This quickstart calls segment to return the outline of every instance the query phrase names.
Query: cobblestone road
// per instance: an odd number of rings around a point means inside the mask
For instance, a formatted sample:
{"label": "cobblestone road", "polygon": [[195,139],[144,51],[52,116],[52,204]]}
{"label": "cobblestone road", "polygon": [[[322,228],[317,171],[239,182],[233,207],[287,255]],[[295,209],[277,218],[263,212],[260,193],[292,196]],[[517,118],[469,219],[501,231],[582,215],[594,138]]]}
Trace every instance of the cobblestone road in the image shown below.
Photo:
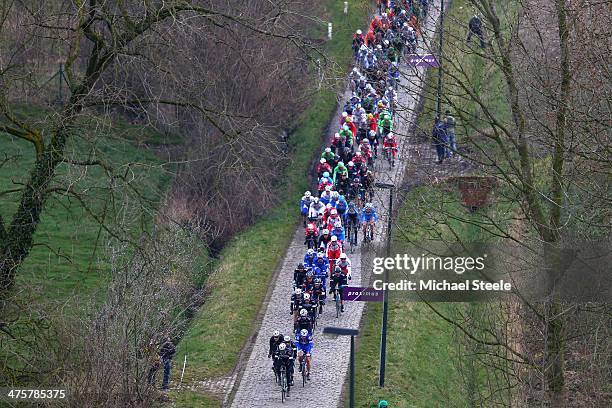
{"label": "cobblestone road", "polygon": [[[298,262],[302,260],[305,250],[303,243],[303,228],[298,228],[289,247],[280,272],[265,312],[259,333],[256,338],[242,376],[235,384],[236,390],[231,406],[236,408],[253,407],[295,407],[302,406],[306,400],[309,406],[319,407],[341,406],[342,389],[348,372],[350,339],[346,336],[333,339],[324,337],[321,333],[323,326],[333,326],[358,328],[364,307],[363,302],[347,302],[346,312],[337,320],[332,306],[324,311],[318,322],[314,337],[315,345],[313,355],[312,380],[304,387],[296,380],[296,387],[292,388],[290,398],[285,404],[281,404],[280,389],[275,383],[270,361],[267,357],[268,340],[273,330],[278,329],[283,333],[292,334],[292,319],[289,313],[289,300],[293,271]],[[404,66],[401,67],[406,87],[397,92],[401,111],[396,126],[400,148],[399,159],[394,168],[390,169],[387,163],[377,163],[377,181],[391,183],[400,186],[410,157],[407,152],[414,151],[413,142],[408,134],[411,124],[415,119],[414,109],[417,103],[417,96],[423,87],[423,71]],[[372,264],[365,259],[373,256],[360,250],[349,256],[353,266],[351,285],[358,286],[368,279],[368,266]],[[423,53],[428,53],[427,38],[432,38],[439,13],[439,1],[430,7],[430,13],[422,30],[426,43],[421,45]],[[386,225],[388,200],[388,192],[378,190],[375,205],[380,213],[380,225]],[[385,240],[384,228],[379,227],[375,239],[378,245]],[[342,100],[347,99],[348,92]],[[335,131],[334,125],[330,131]]]}

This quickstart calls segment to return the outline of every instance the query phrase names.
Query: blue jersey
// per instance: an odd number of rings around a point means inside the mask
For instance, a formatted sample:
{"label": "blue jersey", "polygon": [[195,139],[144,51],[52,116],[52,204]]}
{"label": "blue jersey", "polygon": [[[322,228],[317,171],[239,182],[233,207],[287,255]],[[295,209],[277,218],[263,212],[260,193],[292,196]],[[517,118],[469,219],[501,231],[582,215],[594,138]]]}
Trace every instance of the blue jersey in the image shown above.
{"label": "blue jersey", "polygon": [[300,201],[300,210],[302,215],[308,215],[309,210],[310,206],[311,200],[307,202],[303,199],[301,200]]}
{"label": "blue jersey", "polygon": [[316,254],[313,254],[311,258],[308,254],[307,252],[304,257],[303,263],[306,268],[310,268],[313,266],[314,262],[317,258]]}
{"label": "blue jersey", "polygon": [[302,351],[305,354],[311,354],[314,346],[314,341],[313,343],[312,335],[309,334],[308,336],[304,337],[298,334],[297,338],[296,339],[296,344],[298,351]]}
{"label": "blue jersey", "polygon": [[374,208],[372,208],[370,213],[367,213],[365,209],[365,207],[362,211],[361,220],[363,222],[369,222],[373,220],[375,222],[379,221],[378,220],[378,217]]}
{"label": "blue jersey", "polygon": [[344,241],[345,239],[345,232],[343,227],[334,227],[331,232],[331,234],[337,236],[338,241]]}
{"label": "blue jersey", "polygon": [[312,263],[311,266],[320,268],[320,269],[324,274],[326,273],[329,266],[329,262],[327,257],[325,256],[322,258],[315,257],[315,259]]}

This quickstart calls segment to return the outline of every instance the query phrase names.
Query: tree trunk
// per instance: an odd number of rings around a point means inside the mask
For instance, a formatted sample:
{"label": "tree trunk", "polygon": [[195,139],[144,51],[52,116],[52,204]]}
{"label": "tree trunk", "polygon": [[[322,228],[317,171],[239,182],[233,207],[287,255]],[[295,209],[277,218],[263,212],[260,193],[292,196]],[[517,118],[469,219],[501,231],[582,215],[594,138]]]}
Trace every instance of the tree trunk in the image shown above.
{"label": "tree trunk", "polygon": [[22,194],[20,203],[5,233],[5,238],[0,244],[0,293],[4,293],[13,286],[17,269],[28,255],[33,245],[33,237],[40,221],[41,212],[48,197],[48,185],[54,177],[57,166],[62,159],[67,136],[67,130],[64,125],[56,131],[49,146],[38,156],[34,167],[31,172],[26,188]]}

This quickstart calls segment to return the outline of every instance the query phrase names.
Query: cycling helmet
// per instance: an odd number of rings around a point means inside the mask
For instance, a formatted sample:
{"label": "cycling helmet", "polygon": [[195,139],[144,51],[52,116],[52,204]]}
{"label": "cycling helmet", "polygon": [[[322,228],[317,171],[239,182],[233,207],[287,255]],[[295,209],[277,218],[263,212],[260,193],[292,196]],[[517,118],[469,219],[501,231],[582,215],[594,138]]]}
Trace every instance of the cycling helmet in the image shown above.
{"label": "cycling helmet", "polygon": [[359,102],[356,106],[357,109],[360,109],[361,108],[361,104]]}
{"label": "cycling helmet", "polygon": [[314,197],[313,201],[314,199],[314,203],[318,203],[319,199],[318,197]]}
{"label": "cycling helmet", "polygon": [[324,230],[323,228],[322,234],[324,235],[329,234],[329,231],[326,227]]}
{"label": "cycling helmet", "polygon": [[332,191],[332,198],[336,199],[336,201],[339,197],[339,193],[336,191]]}
{"label": "cycling helmet", "polygon": [[348,116],[345,118],[346,122],[352,122],[352,117]]}
{"label": "cycling helmet", "polygon": [[382,45],[379,44],[379,46],[378,44],[376,48],[379,50],[383,49],[382,48]]}
{"label": "cycling helmet", "polygon": [[331,237],[331,241],[334,242],[338,241],[337,240],[337,235],[336,237],[335,235]]}
{"label": "cycling helmet", "polygon": [[304,295],[304,299],[305,301],[310,300],[310,295],[309,293],[305,293]]}
{"label": "cycling helmet", "polygon": [[332,190],[332,186],[331,185],[327,185],[325,188],[326,191],[330,191]]}
{"label": "cycling helmet", "polygon": [[[342,112],[342,117],[345,118],[349,115],[348,114],[347,112]],[[353,69],[356,71],[356,68]]]}
{"label": "cycling helmet", "polygon": [[279,351],[285,351],[286,347],[286,344],[284,343],[280,343],[278,347]]}
{"label": "cycling helmet", "polygon": [[318,252],[317,256],[319,257],[317,258],[322,258],[324,257],[324,253],[322,252]]}
{"label": "cycling helmet", "polygon": [[369,135],[373,137],[374,136],[376,135],[376,131],[372,130],[370,130],[369,133]]}
{"label": "cycling helmet", "polygon": [[340,255],[340,259],[347,259],[347,257],[346,253],[343,253]]}
{"label": "cycling helmet", "polygon": [[[300,334],[303,338],[304,337],[308,336],[308,330],[304,329],[303,328],[300,332]],[[303,310],[305,311],[304,308]]]}
{"label": "cycling helmet", "polygon": [[311,197],[311,192],[309,191],[307,191],[304,193],[305,197]]}
{"label": "cycling helmet", "polygon": [[307,278],[311,278],[313,277],[313,273],[312,271],[308,271],[306,275]]}
{"label": "cycling helmet", "polygon": [[312,249],[308,249],[307,254],[310,256],[314,254],[315,253],[314,249],[310,248]]}
{"label": "cycling helmet", "polygon": [[308,312],[307,311],[306,309],[301,309],[299,313],[300,313],[300,316],[306,316]]}
{"label": "cycling helmet", "polygon": [[312,230],[313,232],[314,228],[314,225],[310,224],[309,224],[307,228],[308,230]]}
{"label": "cycling helmet", "polygon": [[384,44],[387,46],[389,46],[390,42],[388,40],[384,40]]}
{"label": "cycling helmet", "polygon": [[317,284],[321,284],[322,282],[321,278],[317,278],[319,277],[315,278],[314,283]]}
{"label": "cycling helmet", "polygon": [[361,152],[359,150],[357,153],[356,151],[356,156],[361,156]]}
{"label": "cycling helmet", "polygon": [[348,167],[353,167],[354,166],[354,162],[353,161],[349,161],[348,163]]}
{"label": "cycling helmet", "polygon": [[371,120],[372,118],[373,120],[373,114],[369,113],[367,115],[367,119]]}
{"label": "cycling helmet", "polygon": [[336,139],[340,138],[340,134],[339,133],[335,133],[334,136],[335,140]]}
{"label": "cycling helmet", "polygon": [[368,209],[369,209],[373,208],[373,204],[371,203],[366,203],[365,207]]}
{"label": "cycling helmet", "polygon": [[299,263],[297,267],[297,269],[301,269],[300,270],[304,269],[304,265],[303,263]]}
{"label": "cycling helmet", "polygon": [[393,137],[393,135],[394,137],[393,132],[389,132],[387,136],[388,137]]}
{"label": "cycling helmet", "polygon": [[362,32],[359,28],[357,31],[356,29],[356,34],[359,35],[363,34],[362,33]]}
{"label": "cycling helmet", "polygon": [[378,408],[387,408],[388,406],[388,402],[385,400],[380,400],[378,404]]}
{"label": "cycling helmet", "polygon": [[361,143],[364,144],[368,143],[369,145],[369,142],[367,138],[365,138],[361,140]]}
{"label": "cycling helmet", "polygon": [[341,272],[341,268],[338,266],[336,266],[334,270],[335,273],[337,273]]}
{"label": "cycling helmet", "polygon": [[278,330],[274,330],[273,335],[273,337],[279,337],[280,335],[280,331]]}
{"label": "cycling helmet", "polygon": [[340,220],[337,220],[334,225],[335,228],[341,228],[342,226],[342,224]]}
{"label": "cycling helmet", "polygon": [[[330,211],[330,214],[333,215],[337,215],[337,210],[334,208],[333,207]],[[329,204],[330,206],[332,205],[330,204]]]}
{"label": "cycling helmet", "polygon": [[329,147],[325,149],[326,154],[327,153],[331,152],[331,148]]}
{"label": "cycling helmet", "polygon": [[289,342],[291,339],[291,337],[287,335],[285,335],[283,340],[286,342]]}
{"label": "cycling helmet", "polygon": [[296,288],[295,290],[295,294],[297,295],[301,295],[302,291],[300,288]]}

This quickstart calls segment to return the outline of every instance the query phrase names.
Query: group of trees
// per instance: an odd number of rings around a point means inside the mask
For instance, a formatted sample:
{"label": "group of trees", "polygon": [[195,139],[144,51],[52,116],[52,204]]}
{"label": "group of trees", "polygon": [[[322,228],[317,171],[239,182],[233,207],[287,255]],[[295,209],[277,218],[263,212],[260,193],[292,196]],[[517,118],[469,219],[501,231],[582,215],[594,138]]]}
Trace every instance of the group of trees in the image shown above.
{"label": "group of trees", "polygon": [[[609,382],[609,307],[603,296],[609,290],[604,279],[571,300],[563,286],[575,288],[584,284],[580,280],[596,281],[605,277],[610,255],[610,100],[609,5],[595,1],[539,1],[501,2],[493,0],[472,0],[467,2],[471,15],[477,14],[484,23],[486,46],[466,42],[467,22],[447,16],[442,63],[443,86],[442,103],[458,118],[461,160],[470,164],[474,175],[497,180],[490,207],[472,216],[459,213],[442,200],[417,209],[416,226],[449,231],[449,243],[464,243],[470,239],[452,228],[457,222],[480,229],[479,238],[498,243],[506,252],[504,261],[494,265],[515,277],[516,296],[488,304],[458,306],[455,315],[443,317],[457,327],[466,359],[477,372],[486,373],[487,391],[474,399],[474,403],[543,404],[547,400],[554,406],[589,406],[610,403],[604,389]],[[562,274],[571,264],[574,269],[579,265],[581,273],[570,278]]]}
{"label": "group of trees", "polygon": [[[181,236],[183,228],[195,234],[208,246],[220,247],[230,236],[253,221],[276,197],[270,192],[288,158],[280,135],[303,106],[308,87],[310,58],[319,51],[302,33],[311,27],[318,9],[297,1],[154,1],[42,0],[25,2],[10,0],[0,3],[0,138],[28,142],[33,165],[0,196],[9,204],[0,214],[0,343],[3,349],[0,379],[9,384],[71,381],[72,388],[90,391],[103,398],[113,395],[136,395],[147,406],[143,348],[162,333],[169,333],[195,301],[192,295],[198,279],[193,261],[203,249]],[[36,245],[45,245],[36,234],[50,202],[61,198],[83,206],[88,216],[99,224],[102,237],[95,252],[110,269],[108,290],[100,304],[83,304],[87,318],[69,313],[59,322],[34,311],[39,305],[23,302],[29,289],[15,285],[20,268]],[[161,163],[155,168],[172,179],[170,190],[153,195],[134,169],[152,166],[149,162],[116,163],[108,159],[108,152],[122,148],[111,124],[118,120],[143,127],[147,131],[180,136],[181,144],[154,148]],[[19,167],[18,157],[0,157],[0,172]],[[86,183],[94,168],[105,175],[105,182]],[[118,383],[115,373],[121,375],[123,388],[109,387],[109,381]],[[55,79],[64,95],[61,101],[56,96]],[[111,356],[121,351],[121,360]]]}

